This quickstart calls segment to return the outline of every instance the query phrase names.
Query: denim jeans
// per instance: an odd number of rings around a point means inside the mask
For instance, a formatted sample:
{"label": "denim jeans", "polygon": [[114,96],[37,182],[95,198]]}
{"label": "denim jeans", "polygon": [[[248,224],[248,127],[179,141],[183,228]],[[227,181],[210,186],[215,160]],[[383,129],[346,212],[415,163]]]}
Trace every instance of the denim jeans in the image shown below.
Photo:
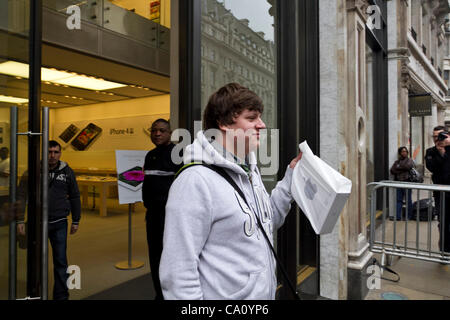
{"label": "denim jeans", "polygon": [[397,189],[397,209],[396,213],[397,217],[397,220],[401,220],[402,214],[403,199],[406,195],[407,193],[408,197],[408,219],[412,219],[412,198],[411,200],[412,190],[410,189]]}
{"label": "denim jeans", "polygon": [[67,270],[68,266],[66,250],[67,250],[67,234],[68,224],[67,220],[63,220],[55,223],[48,223],[48,235],[51,245],[52,249],[54,272],[54,277],[53,300],[68,300],[69,296],[67,285],[67,281],[68,277]]}

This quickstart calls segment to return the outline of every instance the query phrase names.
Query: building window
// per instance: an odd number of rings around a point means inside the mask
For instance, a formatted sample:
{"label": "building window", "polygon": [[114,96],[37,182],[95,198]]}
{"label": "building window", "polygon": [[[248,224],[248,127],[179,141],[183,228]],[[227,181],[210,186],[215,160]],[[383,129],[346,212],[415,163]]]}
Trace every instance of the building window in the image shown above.
{"label": "building window", "polygon": [[[231,43],[223,42],[218,43],[209,37],[209,30],[205,30],[207,23],[211,18],[207,13],[202,14],[203,21],[202,28],[201,46],[206,50],[202,56],[202,65],[208,78],[202,77],[202,83],[205,89],[201,103],[202,111],[206,107],[207,99],[219,88],[229,82],[237,82],[247,87],[257,89],[264,85],[264,90],[270,90],[260,97],[263,101],[265,108],[263,115],[263,120],[268,128],[276,128],[277,124],[276,81],[276,75],[274,67],[276,63],[275,59],[270,53],[276,51],[274,24],[274,17],[269,14],[269,9],[275,5],[263,0],[256,6],[248,1],[234,2],[234,3],[218,0],[203,0],[202,10],[217,12],[214,20],[221,21],[225,16],[229,25],[239,26],[239,28],[222,30],[220,37],[224,38],[231,37]],[[213,66],[204,58],[208,56],[213,62],[217,59],[215,52],[220,52],[220,59],[225,58],[224,62]],[[262,79],[260,74],[262,65],[266,69],[264,72],[266,76]],[[248,28],[241,27],[244,19],[249,21]],[[237,73],[226,72],[231,69]],[[268,190],[273,187],[268,183]],[[257,43],[253,40],[257,39]]]}

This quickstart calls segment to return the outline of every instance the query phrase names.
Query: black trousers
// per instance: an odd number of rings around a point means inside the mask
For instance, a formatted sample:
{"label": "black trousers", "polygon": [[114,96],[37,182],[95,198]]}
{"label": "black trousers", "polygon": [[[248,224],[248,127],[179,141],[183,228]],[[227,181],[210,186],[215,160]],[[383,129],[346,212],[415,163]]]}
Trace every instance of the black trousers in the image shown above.
{"label": "black trousers", "polygon": [[432,192],[435,199],[435,204],[436,212],[438,215],[439,224],[438,225],[440,237],[439,238],[439,249],[446,252],[450,253],[450,193],[444,193],[445,197],[445,212],[442,212],[441,207],[441,192]]}
{"label": "black trousers", "polygon": [[164,300],[160,283],[159,273],[159,269],[161,257],[163,246],[163,237],[165,214],[165,206],[159,206],[159,208],[154,208],[150,210],[147,210],[146,217],[146,223],[147,239],[149,254],[149,258],[151,273],[155,291],[156,293],[155,300]]}

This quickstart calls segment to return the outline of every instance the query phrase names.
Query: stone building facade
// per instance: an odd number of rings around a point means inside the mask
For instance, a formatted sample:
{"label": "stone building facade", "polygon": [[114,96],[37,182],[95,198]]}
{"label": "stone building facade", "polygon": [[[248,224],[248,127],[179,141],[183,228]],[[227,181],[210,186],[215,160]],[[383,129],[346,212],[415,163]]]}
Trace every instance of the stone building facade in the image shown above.
{"label": "stone building facade", "polygon": [[[423,165],[423,160],[426,148],[434,145],[431,136],[433,126],[444,125],[446,116],[448,84],[444,78],[448,76],[448,34],[446,23],[450,10],[449,1],[427,1],[410,0],[406,1],[388,1],[388,35],[389,49],[388,53],[389,73],[389,87],[390,151],[389,158],[392,163],[396,158],[397,148],[404,145],[411,149],[411,154],[416,154],[415,162],[419,165]],[[432,98],[431,114],[423,117],[417,117],[408,113],[409,96],[419,94],[430,94]]]}
{"label": "stone building facade", "polygon": [[[320,294],[331,299],[362,299],[367,293],[367,268],[373,257],[369,250],[368,237],[366,230],[368,203],[366,188],[367,183],[389,178],[389,168],[396,159],[398,147],[406,145],[415,155],[416,164],[422,165],[425,150],[433,144],[431,133],[433,127],[444,123],[446,115],[448,84],[444,79],[449,69],[448,58],[448,30],[445,25],[450,9],[448,1],[427,1],[411,0],[373,1],[353,0],[341,1],[325,0],[320,2],[320,68],[321,90],[320,149],[321,157],[353,181],[352,194],[332,234],[321,236],[320,247]],[[431,116],[413,117],[409,115],[409,97],[414,94],[430,94],[432,98]],[[380,64],[373,61],[379,49],[369,43],[370,34],[379,35],[382,56]],[[374,5],[382,8],[379,31],[371,25]],[[380,141],[376,130],[380,126],[384,127],[387,137]],[[387,88],[375,85],[387,81]],[[381,100],[375,97],[385,95],[385,103]],[[384,68],[387,72],[385,78],[380,70]],[[381,167],[377,157],[384,162]]]}

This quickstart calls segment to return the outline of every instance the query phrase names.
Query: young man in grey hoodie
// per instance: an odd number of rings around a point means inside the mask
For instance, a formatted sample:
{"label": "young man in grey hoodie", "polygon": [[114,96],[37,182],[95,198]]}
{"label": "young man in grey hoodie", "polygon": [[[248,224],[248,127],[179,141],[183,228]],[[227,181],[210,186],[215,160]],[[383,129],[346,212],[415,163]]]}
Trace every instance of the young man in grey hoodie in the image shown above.
{"label": "young man in grey hoodie", "polygon": [[225,86],[212,95],[204,113],[203,126],[205,131],[200,131],[195,141],[187,147],[184,156],[184,163],[201,162],[223,168],[244,193],[248,206],[231,184],[216,172],[202,165],[192,166],[182,172],[175,180],[170,190],[166,208],[163,250],[160,267],[160,279],[165,299],[209,300],[222,299],[274,299],[277,287],[275,258],[257,223],[257,214],[270,240],[273,241],[273,232],[281,226],[290,209],[293,200],[290,190],[293,168],[301,157],[301,153],[290,163],[283,178],[269,196],[263,184],[260,173],[256,165],[255,151],[259,145],[259,131],[266,128],[261,118],[263,103],[257,95],[245,87],[233,83]]}

